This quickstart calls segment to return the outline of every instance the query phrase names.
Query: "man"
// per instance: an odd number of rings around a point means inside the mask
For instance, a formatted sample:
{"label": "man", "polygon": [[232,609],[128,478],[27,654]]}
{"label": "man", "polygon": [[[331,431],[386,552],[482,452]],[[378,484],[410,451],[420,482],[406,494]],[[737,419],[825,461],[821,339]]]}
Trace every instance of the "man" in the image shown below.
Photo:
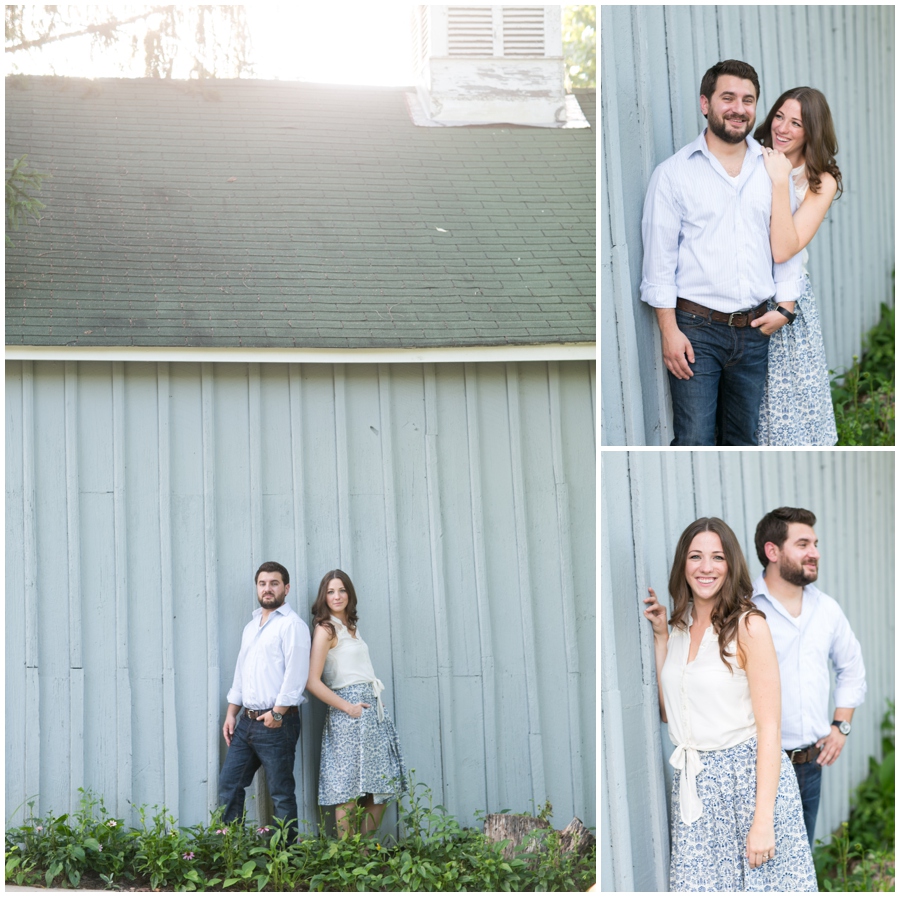
{"label": "man", "polygon": [[[763,148],[749,135],[755,123],[760,81],[752,65],[736,60],[725,60],[708,69],[700,85],[700,108],[709,125],[694,141],[657,167],[647,188],[642,225],[644,251],[641,299],[655,308],[671,390],[674,421],[674,446],[717,444],[732,445],[756,445],[759,409],[765,386],[769,335],[793,320],[793,305],[801,294],[802,262],[800,255],[774,267],[769,238],[772,186],[763,161]],[[770,297],[778,301],[777,310],[765,310]]]}
{"label": "man", "polygon": [[300,731],[299,705],[305,700],[303,693],[308,677],[311,641],[308,626],[285,601],[290,589],[288,570],[278,562],[262,563],[256,574],[257,595],[260,607],[253,612],[252,619],[244,629],[232,686],[227,695],[228,707],[223,732],[228,749],[219,782],[219,802],[225,806],[224,821],[231,821],[242,817],[246,790],[258,768],[263,766],[276,817],[288,822],[291,840],[296,839],[298,814],[293,771],[296,745]]}
{"label": "man", "polygon": [[[790,756],[798,781],[810,845],[813,841],[821,784],[822,767],[832,765],[838,758],[850,733],[854,709],[863,702],[866,690],[865,673],[860,646],[837,602],[811,584],[817,580],[820,554],[814,527],[817,518],[810,510],[783,507],[767,513],[758,524],[755,536],[756,554],[766,570],[753,584],[753,602],[766,614],[778,656],[782,689],[782,746]],[[829,714],[829,657],[835,669],[834,712]]]}

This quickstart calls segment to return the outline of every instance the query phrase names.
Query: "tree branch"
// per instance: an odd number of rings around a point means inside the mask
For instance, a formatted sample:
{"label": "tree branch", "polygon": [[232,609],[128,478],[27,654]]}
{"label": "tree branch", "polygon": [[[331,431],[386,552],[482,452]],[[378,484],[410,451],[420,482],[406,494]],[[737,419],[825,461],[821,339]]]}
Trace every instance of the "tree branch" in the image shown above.
{"label": "tree branch", "polygon": [[39,46],[66,39],[100,33],[106,33],[116,30],[122,26],[136,22],[155,14],[164,13],[170,7],[153,7],[148,10],[130,18],[118,20],[114,19],[103,23],[89,25],[80,30],[53,35],[48,34],[32,40],[26,40],[16,45],[6,46],[6,52],[11,53]]}

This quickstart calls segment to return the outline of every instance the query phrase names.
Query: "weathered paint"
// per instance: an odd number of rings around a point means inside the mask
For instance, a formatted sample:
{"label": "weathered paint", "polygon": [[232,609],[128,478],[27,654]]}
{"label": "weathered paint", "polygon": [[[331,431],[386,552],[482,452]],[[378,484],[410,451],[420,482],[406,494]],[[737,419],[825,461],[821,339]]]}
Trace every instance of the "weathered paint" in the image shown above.
{"label": "weathered paint", "polygon": [[[36,812],[75,810],[80,786],[102,794],[110,811],[133,821],[131,804],[164,804],[186,825],[203,820],[217,801],[217,777],[225,752],[220,729],[242,630],[256,604],[252,575],[261,560],[280,559],[292,572],[290,603],[306,618],[320,578],[333,565],[347,568],[359,591],[361,623],[411,766],[448,810],[470,825],[476,810],[532,810],[549,798],[561,826],[577,813],[589,826],[595,821],[594,365],[588,362],[369,365],[16,361],[7,363],[7,706],[28,708],[29,725],[6,727],[7,819],[18,823],[34,798]],[[304,704],[296,771],[302,816],[317,820],[315,796],[323,706]],[[268,805],[263,788],[255,788],[254,813]]]}
{"label": "weathered paint", "polygon": [[825,771],[815,837],[824,840],[848,816],[850,791],[868,774],[868,756],[880,756],[880,724],[888,698],[894,698],[894,451],[816,452],[725,451],[721,452],[627,451],[606,449],[601,457],[601,635],[602,681],[601,890],[664,891],[668,886],[669,834],[667,799],[672,780],[668,759],[674,749],[660,720],[651,628],[642,615],[648,585],[671,610],[667,587],[669,571],[679,533],[698,516],[720,516],[735,530],[754,578],[760,571],[752,541],[757,522],[768,510],[783,505],[808,507],[816,513],[821,555],[819,586],[841,604],[863,649],[868,689],[865,702],[854,714],[853,731],[839,760]]}
{"label": "weathered paint", "polygon": [[881,303],[891,301],[894,240],[894,6],[622,6],[608,5],[601,8],[602,252],[601,287],[602,445],[668,445],[671,440],[671,410],[655,315],[639,298],[642,258],[641,215],[647,185],[655,166],[690,141],[706,126],[697,102],[702,74],[719,59],[740,58],[754,65],[762,86],[756,122],[761,122],[778,96],[787,88],[806,84],[821,89],[827,98],[835,121],[844,190],[810,245],[810,278],[819,306],[828,364],[832,370],[845,370],[860,351],[863,335],[877,322]]}

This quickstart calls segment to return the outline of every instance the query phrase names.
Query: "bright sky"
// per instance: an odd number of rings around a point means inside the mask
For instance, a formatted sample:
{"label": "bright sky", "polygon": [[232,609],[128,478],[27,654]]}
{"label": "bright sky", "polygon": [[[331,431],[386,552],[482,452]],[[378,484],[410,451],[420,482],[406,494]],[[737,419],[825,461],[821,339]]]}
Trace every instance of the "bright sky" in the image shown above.
{"label": "bright sky", "polygon": [[[411,14],[415,4],[385,0],[378,2],[334,2],[306,0],[292,3],[248,3],[246,7],[256,78],[384,86],[413,84],[411,53]],[[53,74],[77,77],[140,77],[144,74],[141,56],[133,69],[124,71],[113,52],[96,48],[91,59],[90,40],[78,38],[47,45],[41,52],[26,51],[15,54],[18,70],[24,74]],[[126,16],[128,9],[121,9],[119,15]],[[12,58],[7,56],[7,72]]]}
{"label": "bright sky", "polygon": [[413,4],[369,2],[304,2],[291,4],[254,4],[246,8],[253,41],[257,78],[384,86],[413,84],[410,38]]}

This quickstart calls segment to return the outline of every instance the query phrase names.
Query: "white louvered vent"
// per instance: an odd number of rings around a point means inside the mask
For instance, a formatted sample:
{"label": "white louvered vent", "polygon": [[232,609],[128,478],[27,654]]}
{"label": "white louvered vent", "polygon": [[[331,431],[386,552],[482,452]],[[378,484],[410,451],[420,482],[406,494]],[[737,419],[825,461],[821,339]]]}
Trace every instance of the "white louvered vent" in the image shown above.
{"label": "white louvered vent", "polygon": [[502,28],[503,44],[502,55],[508,57],[545,56],[545,20],[543,7],[504,7],[502,9]]}
{"label": "white louvered vent", "polygon": [[571,105],[565,95],[560,6],[445,5],[421,4],[415,8],[413,20],[413,54],[416,60],[415,109],[411,114],[431,126],[495,123],[544,127],[583,126],[573,122],[582,113],[568,111]]}
{"label": "white louvered vent", "polygon": [[450,6],[448,10],[448,56],[494,56],[493,7],[466,7]]}

